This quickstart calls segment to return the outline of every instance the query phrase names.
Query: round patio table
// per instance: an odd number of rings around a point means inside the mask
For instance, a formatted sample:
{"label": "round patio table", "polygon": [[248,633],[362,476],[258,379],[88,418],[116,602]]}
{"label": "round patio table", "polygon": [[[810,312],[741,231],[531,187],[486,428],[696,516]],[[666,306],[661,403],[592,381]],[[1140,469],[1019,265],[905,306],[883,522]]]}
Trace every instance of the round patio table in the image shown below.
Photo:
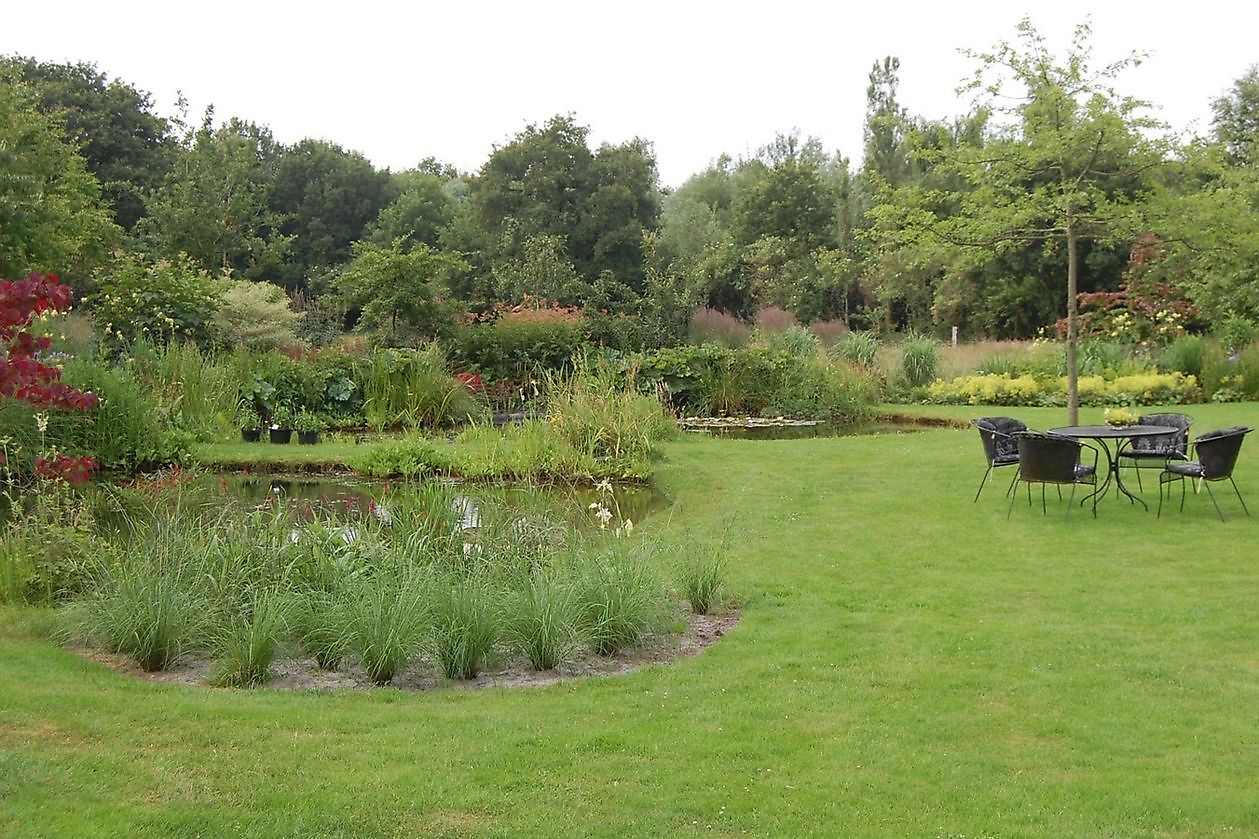
{"label": "round patio table", "polygon": [[[1131,503],[1140,503],[1148,512],[1148,505],[1138,496],[1130,492],[1122,482],[1118,465],[1117,455],[1124,442],[1134,438],[1169,434],[1170,429],[1163,426],[1131,425],[1124,426],[1102,425],[1070,426],[1050,429],[1049,433],[1074,439],[1096,440],[1107,459],[1107,473],[1104,481],[1099,484],[1096,489],[1082,500],[1081,504],[1095,497],[1103,498],[1113,481],[1117,493],[1127,496]],[[1114,449],[1110,444],[1112,440]]]}

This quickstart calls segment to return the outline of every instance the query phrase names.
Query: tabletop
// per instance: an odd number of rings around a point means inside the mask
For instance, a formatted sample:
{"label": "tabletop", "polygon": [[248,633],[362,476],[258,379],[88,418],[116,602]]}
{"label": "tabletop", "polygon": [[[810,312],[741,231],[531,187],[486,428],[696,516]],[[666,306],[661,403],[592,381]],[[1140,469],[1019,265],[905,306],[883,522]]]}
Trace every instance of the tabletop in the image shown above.
{"label": "tabletop", "polygon": [[1175,433],[1176,429],[1165,426],[1141,425],[1113,426],[1102,425],[1069,426],[1050,429],[1049,433],[1072,438],[1103,439],[1109,439],[1128,438],[1169,434]]}

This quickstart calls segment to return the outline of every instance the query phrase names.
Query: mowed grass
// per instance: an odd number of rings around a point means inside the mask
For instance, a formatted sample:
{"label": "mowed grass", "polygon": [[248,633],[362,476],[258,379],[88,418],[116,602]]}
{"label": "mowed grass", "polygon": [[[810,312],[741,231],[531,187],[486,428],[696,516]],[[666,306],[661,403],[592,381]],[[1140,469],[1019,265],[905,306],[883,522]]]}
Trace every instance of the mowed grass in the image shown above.
{"label": "mowed grass", "polygon": [[[20,835],[683,835],[1180,836],[1259,835],[1259,608],[1258,520],[1245,517],[1227,485],[1216,487],[1228,521],[1221,524],[1205,495],[1161,518],[1110,497],[1094,519],[1080,509],[1066,522],[1052,489],[1048,517],[1022,499],[1006,521],[1006,469],[971,503],[983,469],[978,435],[972,430],[934,429],[922,433],[774,442],[686,437],[667,446],[658,481],[675,500],[674,513],[652,517],[634,536],[683,545],[724,539],[730,588],[745,603],[739,627],[699,657],[626,675],[527,689],[298,693],[154,686],[104,668],[41,640],[46,614],[16,609],[0,614],[0,831]],[[1259,425],[1259,404],[1192,406],[1196,433],[1236,423]],[[1259,443],[1244,446],[1237,479],[1252,508],[1259,504]],[[1064,409],[946,410],[959,416],[1012,413],[1041,428],[1065,424]]]}

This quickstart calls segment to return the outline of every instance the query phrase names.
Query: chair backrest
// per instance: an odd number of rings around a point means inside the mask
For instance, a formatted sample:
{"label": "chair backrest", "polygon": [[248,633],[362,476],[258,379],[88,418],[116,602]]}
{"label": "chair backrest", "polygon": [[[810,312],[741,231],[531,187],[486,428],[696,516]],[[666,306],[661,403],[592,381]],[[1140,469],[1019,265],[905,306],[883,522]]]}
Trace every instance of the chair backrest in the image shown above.
{"label": "chair backrest", "polygon": [[1196,459],[1202,467],[1202,476],[1208,480],[1220,479],[1230,477],[1246,434],[1254,429],[1244,426],[1234,426],[1229,428],[1210,432],[1200,435],[1194,442]]}
{"label": "chair backrest", "polygon": [[1168,427],[1171,431],[1167,434],[1136,437],[1131,440],[1130,447],[1131,451],[1155,454],[1185,455],[1188,442],[1188,431],[1192,420],[1187,415],[1179,413],[1156,413],[1139,416],[1139,424],[1144,425]]}
{"label": "chair backrest", "polygon": [[1080,442],[1061,436],[1024,431],[1016,435],[1019,454],[1020,477],[1023,481],[1057,483],[1073,483],[1076,478],[1076,472],[1081,446]]}
{"label": "chair backrest", "polygon": [[974,420],[973,423],[979,431],[987,460],[990,465],[999,459],[1008,459],[1018,454],[1018,445],[1015,435],[1027,430],[1027,426],[1019,420],[1009,417],[987,417]]}

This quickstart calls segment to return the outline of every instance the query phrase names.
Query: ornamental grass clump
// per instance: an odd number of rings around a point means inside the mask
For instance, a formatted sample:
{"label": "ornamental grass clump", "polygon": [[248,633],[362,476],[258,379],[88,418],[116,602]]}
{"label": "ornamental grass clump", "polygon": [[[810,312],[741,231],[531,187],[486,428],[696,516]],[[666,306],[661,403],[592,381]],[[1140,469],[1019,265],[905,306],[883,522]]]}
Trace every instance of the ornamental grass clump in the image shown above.
{"label": "ornamental grass clump", "polygon": [[711,614],[721,601],[721,593],[725,580],[725,559],[714,552],[707,554],[695,554],[682,562],[679,571],[679,577],[683,594],[695,614],[704,615]]}
{"label": "ornamental grass clump", "polygon": [[448,679],[471,679],[477,675],[499,636],[499,618],[496,602],[500,594],[475,575],[463,578],[450,578],[433,588],[431,603],[431,618],[428,640],[429,649]]}
{"label": "ornamental grass clump", "polygon": [[147,672],[165,670],[194,646],[195,639],[201,636],[204,604],[192,594],[185,582],[174,575],[163,574],[152,568],[141,568],[109,578],[98,596],[86,608],[86,630],[89,638],[94,639],[106,650],[130,656]]}
{"label": "ornamental grass clump", "polygon": [[430,344],[420,350],[390,349],[377,350],[365,363],[363,388],[365,417],[369,425],[378,429],[400,425],[410,427],[437,427],[465,419],[479,411],[466,386],[452,375],[447,366],[445,355],[438,344]]}
{"label": "ornamental grass clump", "polygon": [[906,336],[901,346],[902,357],[901,362],[901,374],[905,384],[912,388],[924,387],[937,377],[938,365],[938,354],[936,341],[928,336],[912,333]]}
{"label": "ornamental grass clump", "polygon": [[418,575],[397,576],[392,574],[380,574],[360,581],[354,589],[347,592],[346,607],[346,623],[348,648],[357,658],[370,680],[377,685],[387,685],[421,649],[428,620],[428,609],[423,578]]}
{"label": "ornamental grass clump", "polygon": [[578,359],[574,373],[566,382],[548,376],[549,409],[551,425],[578,453],[605,465],[601,473],[613,472],[644,477],[648,470],[647,463],[658,444],[676,433],[675,425],[658,399],[638,393],[634,388],[632,371],[629,378],[609,366]]}
{"label": "ornamental grass clump", "polygon": [[341,665],[350,649],[351,641],[348,604],[344,592],[318,591],[293,596],[287,611],[289,631],[303,651],[313,657],[318,667],[324,670],[334,670]]}
{"label": "ornamental grass clump", "polygon": [[609,656],[624,648],[637,644],[643,636],[661,621],[661,605],[665,601],[659,581],[648,570],[621,550],[613,549],[605,554],[587,559],[580,570],[575,592],[578,632],[598,655]]}
{"label": "ornamental grass clump", "polygon": [[270,666],[276,654],[281,633],[286,628],[285,601],[275,592],[264,589],[251,592],[247,608],[242,613],[222,616],[212,632],[211,651],[215,659],[213,683],[223,686],[252,687],[266,682],[270,676]]}
{"label": "ornamental grass clump", "polygon": [[572,589],[550,573],[538,572],[531,576],[524,586],[508,598],[503,620],[503,635],[510,648],[526,656],[535,670],[541,671],[553,669],[572,651],[577,641],[575,601]]}

